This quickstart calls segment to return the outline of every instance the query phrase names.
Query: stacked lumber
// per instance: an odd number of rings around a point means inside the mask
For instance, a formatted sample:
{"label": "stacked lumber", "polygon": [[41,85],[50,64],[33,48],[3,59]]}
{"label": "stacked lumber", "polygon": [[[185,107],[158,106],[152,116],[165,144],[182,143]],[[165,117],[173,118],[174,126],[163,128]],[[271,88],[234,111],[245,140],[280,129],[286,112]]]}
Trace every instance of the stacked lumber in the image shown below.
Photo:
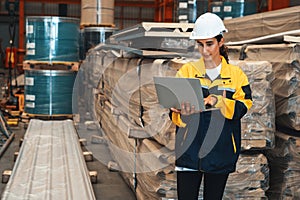
{"label": "stacked lumber", "polygon": [[[299,43],[300,27],[299,6],[289,8],[255,15],[238,19],[234,19],[224,23],[231,33],[226,38],[229,42],[229,54],[231,59],[238,59],[247,61],[269,61],[272,65],[272,71],[274,78],[271,83],[271,87],[275,98],[275,117],[276,129],[283,133],[275,133],[276,137],[274,149],[269,149],[265,151],[270,165],[270,188],[267,192],[268,199],[299,199],[299,184],[297,178],[299,169],[296,167],[299,150],[296,145],[298,140],[291,136],[287,136],[293,134],[299,136],[300,126],[299,93],[300,48]],[[247,31],[245,32],[245,24],[247,24]]]}
{"label": "stacked lumber", "polygon": [[235,199],[256,199],[258,200],[266,198],[265,192],[269,187],[269,183],[268,179],[269,175],[269,168],[268,164],[267,159],[263,154],[241,154],[238,161],[237,166],[237,170],[229,176],[224,195],[224,199],[232,200]]}
{"label": "stacked lumber", "polygon": [[287,64],[283,66],[277,63],[274,63],[273,68],[275,71],[276,76],[278,81],[273,83],[273,90],[278,91],[276,97],[276,110],[277,108],[276,117],[276,122],[279,126],[295,130],[299,132],[300,130],[300,108],[298,103],[300,100],[300,88],[299,90],[300,82],[300,68],[299,59]]}
{"label": "stacked lumber", "polygon": [[[293,31],[299,31],[300,27],[300,6],[296,6],[288,8],[273,11],[260,13],[246,16],[238,18],[234,18],[229,20],[224,20],[224,23],[229,32],[225,34],[226,40],[230,42],[236,42],[250,40],[256,38],[263,38],[264,36],[268,37],[272,35],[275,35],[279,33],[293,33]],[[278,42],[278,38],[273,38],[272,40],[266,41],[269,42],[274,43]],[[257,41],[261,44],[262,42]]]}
{"label": "stacked lumber", "polygon": [[[251,154],[247,155],[243,153],[239,158],[237,165],[237,171],[231,174],[230,173],[224,193],[223,199],[226,200],[244,199],[259,200],[267,198],[265,192],[269,187],[269,183],[268,179],[269,175],[269,170],[268,163],[266,157],[262,154]],[[160,184],[164,185],[165,190],[168,189],[166,192],[166,197],[162,199],[166,200],[177,199],[176,188],[176,178],[175,181],[166,181]],[[199,194],[199,200],[203,200],[203,181],[202,181]]]}
{"label": "stacked lumber", "polygon": [[270,188],[267,192],[269,199],[281,199],[285,200],[290,199],[300,199],[300,187],[299,189],[300,181],[300,168],[299,170],[300,162],[300,137],[295,136],[291,136],[281,132],[276,132],[276,146],[274,149],[266,151],[269,162],[270,168]]}
{"label": "stacked lumber", "polygon": [[[118,164],[122,176],[135,192],[138,199],[159,199],[160,196],[165,196],[166,190],[162,183],[167,181],[166,177],[173,173],[174,165],[175,125],[170,121],[168,109],[163,109],[158,103],[152,76],[174,76],[177,70],[183,65],[175,59],[171,60],[164,59],[134,58],[119,57],[113,60],[111,64],[104,70],[97,88],[98,94],[95,95],[95,111],[98,119],[108,141],[109,148],[114,159]],[[172,170],[168,170],[169,166]],[[106,60],[104,55],[103,60]]]}
{"label": "stacked lumber", "polygon": [[[225,37],[228,41],[230,55],[231,59],[238,59],[250,61],[269,61],[272,65],[275,78],[272,83],[272,88],[275,96],[276,110],[276,124],[281,127],[298,131],[300,130],[299,109],[298,107],[293,105],[292,102],[297,102],[299,91],[299,72],[300,66],[299,62],[300,54],[299,42],[300,28],[300,14],[299,6],[295,6],[289,8],[263,13],[256,14],[237,19],[225,20],[225,26],[228,28],[229,32]],[[245,26],[247,26],[247,31],[245,31]]]}
{"label": "stacked lumber", "polygon": [[272,65],[272,70],[274,75],[274,79],[271,84],[272,89],[275,96],[276,112],[276,118],[275,118],[277,126],[284,127],[298,131],[300,131],[300,112],[298,104],[297,104],[299,97],[300,63],[299,65],[300,57],[300,48],[299,44],[295,43],[296,44],[281,44],[259,45],[253,45],[249,44],[245,49],[241,46],[229,46],[230,56],[231,54],[231,59],[237,59],[244,54],[245,61],[269,61]]}
{"label": "stacked lumber", "polygon": [[264,61],[234,61],[234,60],[229,63],[239,66],[244,71],[248,78],[252,91],[253,106],[246,114],[242,119],[242,146],[245,150],[249,149],[258,148],[273,148],[275,140],[274,134],[275,130],[275,110],[274,97],[271,86],[273,79],[272,65],[268,62]]}
{"label": "stacked lumber", "polygon": [[97,52],[95,50],[93,54],[89,54],[86,58],[82,63],[77,75],[74,88],[76,89],[77,95],[77,104],[78,112],[81,116],[81,120],[89,120],[96,117],[95,113],[94,94],[100,93],[97,90],[97,88],[100,83],[101,77],[108,66],[110,66],[113,60],[117,58],[113,51],[103,51],[105,50]]}

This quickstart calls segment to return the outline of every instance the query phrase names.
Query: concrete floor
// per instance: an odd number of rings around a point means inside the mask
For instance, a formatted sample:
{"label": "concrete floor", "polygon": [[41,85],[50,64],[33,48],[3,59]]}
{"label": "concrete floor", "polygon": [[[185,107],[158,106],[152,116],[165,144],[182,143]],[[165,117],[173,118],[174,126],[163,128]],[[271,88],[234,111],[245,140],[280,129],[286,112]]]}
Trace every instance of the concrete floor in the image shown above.
{"label": "concrete floor", "polygon": [[[134,193],[132,191],[124,181],[118,172],[113,172],[108,170],[106,166],[104,161],[108,161],[111,159],[109,151],[105,145],[97,144],[91,144],[88,139],[88,143],[86,147],[89,150],[93,149],[93,154],[97,154],[98,158],[101,156],[105,156],[100,158],[101,162],[96,158],[91,162],[87,162],[87,166],[90,171],[94,170],[98,172],[98,178],[97,183],[93,185],[94,192],[97,200],[118,200],[122,199],[131,200],[136,200]],[[25,131],[24,124],[20,123],[18,127],[13,128],[13,132],[16,134],[14,139],[6,151],[0,159],[0,167],[1,175],[4,170],[13,169],[14,163],[14,152],[19,151],[19,146],[20,138],[24,137]],[[92,130],[96,133],[94,133],[87,129],[81,127],[78,131],[82,135],[87,132],[90,134],[99,134],[99,130]],[[6,184],[1,183],[0,184],[0,197],[5,189]],[[97,153],[98,152],[101,152],[101,154]]]}

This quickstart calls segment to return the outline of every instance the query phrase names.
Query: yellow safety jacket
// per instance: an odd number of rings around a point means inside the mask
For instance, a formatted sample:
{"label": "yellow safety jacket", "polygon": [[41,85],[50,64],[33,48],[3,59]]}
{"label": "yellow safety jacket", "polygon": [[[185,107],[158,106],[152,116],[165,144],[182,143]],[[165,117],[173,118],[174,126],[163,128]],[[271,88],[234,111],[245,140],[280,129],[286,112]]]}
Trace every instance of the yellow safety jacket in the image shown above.
{"label": "yellow safety jacket", "polygon": [[178,166],[201,170],[213,173],[229,173],[235,171],[235,166],[240,152],[241,140],[241,127],[240,120],[252,106],[251,90],[247,77],[242,70],[238,67],[227,63],[223,56],[222,59],[220,75],[212,82],[206,74],[204,60],[200,59],[195,62],[190,62],[182,66],[176,74],[177,77],[197,78],[200,80],[204,97],[211,95],[216,96],[218,100],[215,106],[218,110],[198,113],[187,116],[181,116],[177,113],[172,112],[172,121],[177,125],[176,146],[176,165]]}

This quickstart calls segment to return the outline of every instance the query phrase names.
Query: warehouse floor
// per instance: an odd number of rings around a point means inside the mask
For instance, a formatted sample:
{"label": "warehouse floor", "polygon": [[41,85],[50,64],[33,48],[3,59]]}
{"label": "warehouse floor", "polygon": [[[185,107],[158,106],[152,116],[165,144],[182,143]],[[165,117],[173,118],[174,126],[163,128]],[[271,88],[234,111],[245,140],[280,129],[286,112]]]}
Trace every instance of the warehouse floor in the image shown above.
{"label": "warehouse floor", "polygon": [[[96,149],[94,146],[92,150],[101,152],[101,154],[98,153],[97,155],[104,155],[106,158],[101,158],[102,162],[95,158],[92,162],[87,162],[87,166],[90,171],[94,170],[98,172],[98,176],[97,183],[93,185],[94,192],[97,200],[120,200],[118,199],[134,200],[136,199],[134,194],[132,191],[124,181],[118,172],[113,172],[108,170],[106,165],[103,164],[103,160],[110,160],[110,155],[109,151],[105,145],[97,144]],[[22,138],[25,132],[24,123],[19,123],[19,127],[11,127],[15,133],[15,137],[13,141],[8,148],[4,154],[0,159],[0,168],[1,174],[4,170],[13,169],[14,163],[14,153],[19,151],[20,138]],[[0,197],[5,189],[6,184],[1,183],[0,184]],[[80,127],[79,132],[86,132],[85,128]],[[87,147],[90,151],[89,145],[94,145],[88,142]],[[90,133],[92,131],[87,131]],[[94,154],[98,152],[93,152]]]}

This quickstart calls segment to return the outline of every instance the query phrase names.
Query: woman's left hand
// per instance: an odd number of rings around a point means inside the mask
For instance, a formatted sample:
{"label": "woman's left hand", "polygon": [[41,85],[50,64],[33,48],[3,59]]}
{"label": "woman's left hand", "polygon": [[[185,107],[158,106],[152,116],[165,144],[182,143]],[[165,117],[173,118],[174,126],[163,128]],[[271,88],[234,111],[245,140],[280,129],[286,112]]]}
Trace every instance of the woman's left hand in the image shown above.
{"label": "woman's left hand", "polygon": [[208,97],[204,98],[204,105],[208,105],[206,104],[213,106],[211,107],[215,106],[218,100],[218,98],[216,96],[210,95]]}

